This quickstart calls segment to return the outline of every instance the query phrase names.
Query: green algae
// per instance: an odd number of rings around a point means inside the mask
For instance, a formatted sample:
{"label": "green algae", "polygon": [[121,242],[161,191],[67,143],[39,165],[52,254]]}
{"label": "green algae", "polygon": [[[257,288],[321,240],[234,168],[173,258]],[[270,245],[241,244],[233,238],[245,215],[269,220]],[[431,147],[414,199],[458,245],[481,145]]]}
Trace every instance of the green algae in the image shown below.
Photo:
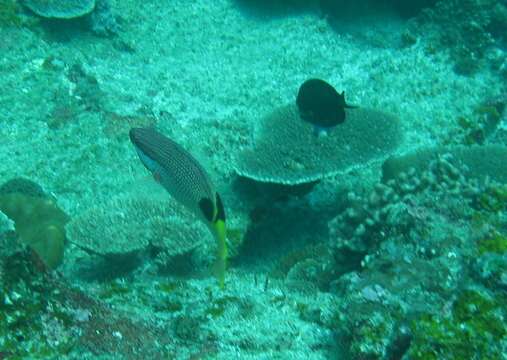
{"label": "green algae", "polygon": [[505,302],[485,295],[475,290],[464,290],[454,303],[452,309],[452,314],[448,316],[429,314],[423,315],[416,320],[412,322],[413,339],[407,357],[414,360],[432,360],[485,359],[497,359],[501,351],[498,344],[506,336],[507,330],[503,320],[505,313]]}
{"label": "green algae", "polygon": [[206,317],[211,317],[212,319],[216,319],[222,316],[226,312],[227,308],[240,301],[240,299],[236,297],[232,296],[225,296],[220,298],[214,299],[209,307],[205,311]]}
{"label": "green algae", "polygon": [[141,358],[139,354],[143,353],[145,358],[155,358],[154,352],[162,358],[173,358],[162,347],[168,344],[169,339],[149,322],[133,321],[127,316],[86,295],[81,291],[70,287],[54,273],[40,272],[30,258],[30,251],[19,251],[5,257],[0,257],[0,322],[0,353],[11,359],[61,359],[68,355],[72,358],[84,358],[83,354],[104,355],[108,358]]}
{"label": "green algae", "polygon": [[181,288],[182,286],[181,282],[175,281],[166,281],[168,282],[159,283],[155,286],[155,290],[157,291],[161,291],[162,293],[169,294],[173,293],[177,290]]}
{"label": "green algae", "polygon": [[98,294],[99,298],[106,300],[127,295],[131,293],[132,289],[124,283],[114,281],[109,284],[102,289]]}
{"label": "green algae", "polygon": [[[59,292],[47,285],[45,276],[36,269],[30,261],[28,253],[17,253],[3,260],[1,271],[4,275],[1,282],[0,313],[0,352],[8,354],[10,359],[42,358],[57,358],[69,352],[75,346],[76,338],[71,336],[71,331],[63,330],[72,327],[72,319],[58,304]],[[60,336],[56,337],[49,336],[57,329],[63,331],[59,332]]]}
{"label": "green algae", "polygon": [[178,312],[183,310],[183,306],[181,302],[176,301],[172,301],[168,299],[162,299],[162,301],[158,302],[159,303],[153,305],[153,309],[158,312],[173,313]]}
{"label": "green algae", "polygon": [[498,214],[502,211],[507,210],[507,185],[503,184],[494,184],[488,188],[474,200],[474,206],[476,209],[485,211],[494,214]]}
{"label": "green algae", "polygon": [[461,133],[458,137],[460,143],[466,145],[483,144],[491,134],[493,134],[500,122],[501,115],[496,106],[482,105],[474,109],[473,114],[467,117],[463,116],[459,116],[456,121]]}
{"label": "green algae", "polygon": [[459,322],[466,323],[473,325],[472,328],[481,333],[492,333],[496,338],[500,338],[505,335],[506,331],[501,319],[499,316],[501,312],[496,312],[496,310],[501,310],[503,304],[477,291],[471,290],[466,290],[459,297],[454,304],[453,309],[454,318]]}
{"label": "green algae", "polygon": [[21,27],[27,28],[33,30],[40,24],[39,19],[34,17],[30,17],[23,15],[19,0],[0,0],[0,28],[11,28],[15,30]]}
{"label": "green algae", "polygon": [[17,26],[22,25],[22,21],[19,16],[19,6],[17,0],[0,0],[0,27]]}
{"label": "green algae", "polygon": [[478,250],[481,255],[485,253],[490,252],[499,254],[503,254],[507,252],[507,236],[500,233],[496,233],[491,236],[483,238],[484,239],[479,240],[478,245]]}
{"label": "green algae", "polygon": [[379,359],[384,358],[390,343],[393,331],[393,326],[396,322],[396,321],[392,313],[386,313],[376,312],[371,315],[369,319],[365,319],[357,324],[357,328],[353,332],[353,340],[348,351],[354,358],[375,359]]}

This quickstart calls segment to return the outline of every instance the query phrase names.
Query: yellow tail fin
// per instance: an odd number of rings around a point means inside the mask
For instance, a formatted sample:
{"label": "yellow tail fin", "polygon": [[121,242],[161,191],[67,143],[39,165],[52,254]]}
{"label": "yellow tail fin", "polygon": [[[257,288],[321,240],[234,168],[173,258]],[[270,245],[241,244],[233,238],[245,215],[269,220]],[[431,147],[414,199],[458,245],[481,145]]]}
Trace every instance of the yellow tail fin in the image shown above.
{"label": "yellow tail fin", "polygon": [[225,280],[225,276],[227,264],[227,251],[226,236],[226,232],[225,221],[219,220],[213,224],[214,232],[215,237],[217,242],[217,256],[214,268],[214,272],[217,279],[219,283],[220,288],[224,288]]}

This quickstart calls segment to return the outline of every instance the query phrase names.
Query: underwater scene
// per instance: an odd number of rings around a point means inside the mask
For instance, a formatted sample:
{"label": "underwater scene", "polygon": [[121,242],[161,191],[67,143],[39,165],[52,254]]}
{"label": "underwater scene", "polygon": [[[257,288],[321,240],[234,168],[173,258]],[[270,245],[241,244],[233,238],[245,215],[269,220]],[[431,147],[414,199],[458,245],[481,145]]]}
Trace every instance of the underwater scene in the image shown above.
{"label": "underwater scene", "polygon": [[39,359],[325,360],[507,360],[507,0],[0,0],[0,360]]}

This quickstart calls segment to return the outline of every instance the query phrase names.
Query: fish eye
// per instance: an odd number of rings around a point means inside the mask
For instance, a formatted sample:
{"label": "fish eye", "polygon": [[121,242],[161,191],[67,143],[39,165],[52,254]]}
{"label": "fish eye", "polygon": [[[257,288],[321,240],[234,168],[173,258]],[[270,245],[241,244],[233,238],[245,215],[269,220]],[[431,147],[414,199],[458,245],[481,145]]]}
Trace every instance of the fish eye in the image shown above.
{"label": "fish eye", "polygon": [[199,207],[200,209],[207,221],[211,222],[213,221],[214,207],[213,203],[212,202],[209,198],[202,198],[199,202]]}

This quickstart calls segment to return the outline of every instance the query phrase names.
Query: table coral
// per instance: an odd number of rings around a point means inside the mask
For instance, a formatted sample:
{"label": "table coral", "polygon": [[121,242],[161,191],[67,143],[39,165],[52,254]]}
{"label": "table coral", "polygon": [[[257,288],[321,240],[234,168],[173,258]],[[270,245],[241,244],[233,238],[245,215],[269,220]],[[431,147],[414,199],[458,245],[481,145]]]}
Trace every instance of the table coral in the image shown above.
{"label": "table coral", "polygon": [[22,4],[38,15],[47,18],[52,18],[67,19],[79,17],[89,13],[95,8],[95,0],[23,0]]}
{"label": "table coral", "polygon": [[301,120],[296,105],[289,105],[277,109],[267,116],[263,118],[252,149],[245,150],[239,154],[235,161],[235,170],[240,175],[261,182],[291,185],[309,183],[356,168],[366,166],[371,162],[381,160],[391,154],[402,140],[402,134],[399,119],[392,115],[375,110],[365,108],[351,109],[347,114],[347,121],[331,131],[327,136],[319,137],[315,135],[311,125]]}

